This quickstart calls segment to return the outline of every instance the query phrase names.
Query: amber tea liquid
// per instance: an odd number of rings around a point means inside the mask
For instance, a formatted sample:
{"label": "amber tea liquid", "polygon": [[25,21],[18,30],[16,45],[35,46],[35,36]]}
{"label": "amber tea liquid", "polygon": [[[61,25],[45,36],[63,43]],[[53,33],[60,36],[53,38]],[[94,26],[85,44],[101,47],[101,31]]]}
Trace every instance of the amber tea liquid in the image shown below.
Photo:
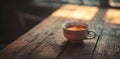
{"label": "amber tea liquid", "polygon": [[86,27],[85,26],[77,25],[70,25],[68,26],[67,26],[66,30],[78,31],[85,30],[86,30]]}

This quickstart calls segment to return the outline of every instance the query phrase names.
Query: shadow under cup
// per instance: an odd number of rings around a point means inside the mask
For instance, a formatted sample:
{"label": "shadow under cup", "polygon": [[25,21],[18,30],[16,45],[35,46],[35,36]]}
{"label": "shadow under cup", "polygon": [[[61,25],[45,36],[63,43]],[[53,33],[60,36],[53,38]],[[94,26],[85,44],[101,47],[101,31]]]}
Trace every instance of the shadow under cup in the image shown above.
{"label": "shadow under cup", "polygon": [[[75,22],[71,22],[63,24],[63,32],[64,36],[68,39],[69,42],[76,43],[83,42],[83,40],[87,39],[91,39],[96,37],[96,33],[94,31],[90,30],[88,30],[89,25],[85,23]],[[89,36],[91,32],[93,35],[88,37],[88,34]]]}

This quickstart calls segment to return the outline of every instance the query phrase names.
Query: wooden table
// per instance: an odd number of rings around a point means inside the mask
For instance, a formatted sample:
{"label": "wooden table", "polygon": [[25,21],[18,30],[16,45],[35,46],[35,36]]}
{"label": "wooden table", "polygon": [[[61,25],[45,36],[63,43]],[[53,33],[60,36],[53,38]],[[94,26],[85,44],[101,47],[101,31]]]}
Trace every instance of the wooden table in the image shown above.
{"label": "wooden table", "polygon": [[[120,10],[118,9],[113,9],[99,8],[94,6],[90,6],[76,5],[69,4],[65,5],[53,13],[47,18],[25,34],[20,37],[5,48],[4,49],[0,51],[0,59],[120,59]],[[68,21],[76,21],[85,22],[89,24],[91,26],[90,29],[94,29],[96,31],[97,35],[97,37],[93,39],[89,40],[84,40],[84,43],[82,44],[74,44],[68,43],[67,39],[63,36],[62,27],[61,25],[66,22],[70,22]]]}

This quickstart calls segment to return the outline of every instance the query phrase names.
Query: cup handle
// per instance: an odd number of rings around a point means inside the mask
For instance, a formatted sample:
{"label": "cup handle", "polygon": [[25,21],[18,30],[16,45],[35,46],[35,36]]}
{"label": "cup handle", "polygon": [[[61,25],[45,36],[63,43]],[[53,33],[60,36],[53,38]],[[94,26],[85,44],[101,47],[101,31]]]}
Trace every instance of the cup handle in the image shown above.
{"label": "cup handle", "polygon": [[[88,31],[87,39],[92,39],[96,37],[96,35],[95,31],[91,30]],[[91,33],[91,34],[90,35],[90,33]],[[91,35],[92,34],[94,35]]]}

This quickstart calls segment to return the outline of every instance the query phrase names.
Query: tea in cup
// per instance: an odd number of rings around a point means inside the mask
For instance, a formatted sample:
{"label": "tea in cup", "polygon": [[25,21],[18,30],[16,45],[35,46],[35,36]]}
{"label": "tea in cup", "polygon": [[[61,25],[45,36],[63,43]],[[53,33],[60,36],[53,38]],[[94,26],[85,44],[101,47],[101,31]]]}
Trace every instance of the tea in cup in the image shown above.
{"label": "tea in cup", "polygon": [[[92,39],[96,37],[96,33],[93,31],[88,29],[89,25],[85,23],[75,22],[69,22],[64,24],[63,25],[63,32],[64,36],[69,40],[67,41],[74,43],[79,42],[77,43],[81,42],[86,39]],[[91,33],[94,35],[90,37],[88,37],[90,34]]]}

